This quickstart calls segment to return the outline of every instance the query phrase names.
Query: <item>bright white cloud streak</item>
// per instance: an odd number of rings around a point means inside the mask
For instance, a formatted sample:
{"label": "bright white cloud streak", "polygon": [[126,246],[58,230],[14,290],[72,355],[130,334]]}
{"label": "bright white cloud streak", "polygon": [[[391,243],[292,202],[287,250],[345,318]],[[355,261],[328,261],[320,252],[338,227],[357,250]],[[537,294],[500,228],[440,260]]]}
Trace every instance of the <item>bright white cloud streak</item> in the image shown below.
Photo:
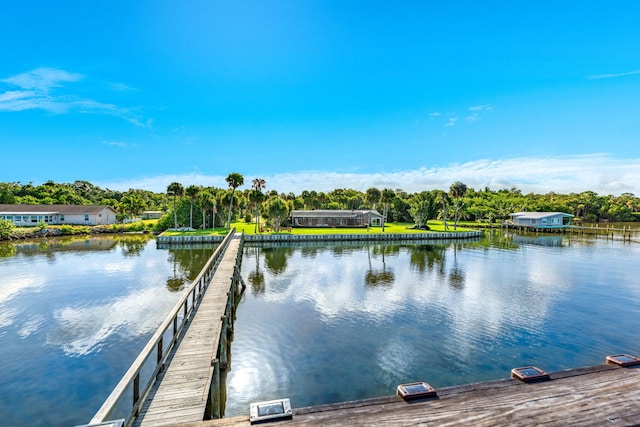
{"label": "bright white cloud streak", "polygon": [[[437,167],[382,173],[346,173],[322,171],[305,171],[266,175],[249,171],[242,171],[245,178],[245,187],[250,186],[251,180],[256,177],[264,178],[267,183],[267,190],[274,189],[280,192],[298,194],[304,190],[329,191],[339,188],[350,188],[362,191],[372,187],[402,189],[410,193],[435,189],[448,189],[453,182],[460,181],[472,188],[480,190],[488,187],[494,190],[515,187],[525,192],[546,193],[550,192],[567,193],[591,190],[603,195],[610,194],[618,195],[624,192],[640,194],[640,159],[618,159],[605,154],[591,154],[559,157],[529,157],[495,160],[486,159]],[[226,188],[225,175],[185,174],[176,174],[119,181],[95,183],[104,188],[125,191],[131,188],[144,189],[163,193],[171,182],[180,182],[184,185],[200,185]]]}
{"label": "bright white cloud streak", "polygon": [[73,112],[110,115],[123,119],[136,126],[146,128],[151,127],[152,120],[143,121],[141,117],[132,109],[89,99],[74,94],[63,84],[74,83],[84,79],[82,74],[72,73],[62,70],[50,68],[39,68],[24,73],[0,80],[11,87],[11,90],[0,93],[0,111],[13,112],[29,110],[41,110],[58,114]]}

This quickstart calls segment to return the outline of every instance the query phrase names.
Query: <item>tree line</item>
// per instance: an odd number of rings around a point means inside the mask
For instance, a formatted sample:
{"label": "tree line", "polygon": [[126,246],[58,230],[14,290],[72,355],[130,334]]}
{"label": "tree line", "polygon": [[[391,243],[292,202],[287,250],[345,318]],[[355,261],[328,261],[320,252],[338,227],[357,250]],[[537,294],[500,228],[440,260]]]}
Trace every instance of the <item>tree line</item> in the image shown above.
{"label": "tree line", "polygon": [[411,193],[398,189],[372,187],[364,191],[341,188],[326,192],[304,190],[298,194],[279,192],[275,189],[268,190],[266,180],[254,177],[249,188],[241,190],[245,183],[242,173],[232,172],[226,178],[227,188],[193,185],[186,186],[174,181],[161,193],[138,189],[130,189],[124,192],[101,188],[86,181],[76,181],[72,183],[56,183],[52,181],[39,185],[5,182],[0,183],[0,204],[90,204],[109,205],[119,213],[120,219],[139,217],[145,210],[164,212],[158,227],[164,229],[178,226],[197,228],[228,227],[232,221],[240,219],[255,223],[256,230],[261,227],[260,221],[268,221],[264,225],[277,229],[285,223],[293,209],[376,209],[390,222],[414,223],[416,227],[425,227],[429,220],[438,219],[455,227],[459,221],[477,221],[494,222],[507,219],[510,213],[522,211],[555,211],[568,213],[587,222],[607,221],[624,222],[640,221],[640,199],[630,192],[619,195],[599,195],[592,191],[564,194],[552,192],[544,194],[524,193],[515,187],[493,190],[487,187],[479,190],[468,188],[463,182],[455,182],[446,190],[437,189]]}

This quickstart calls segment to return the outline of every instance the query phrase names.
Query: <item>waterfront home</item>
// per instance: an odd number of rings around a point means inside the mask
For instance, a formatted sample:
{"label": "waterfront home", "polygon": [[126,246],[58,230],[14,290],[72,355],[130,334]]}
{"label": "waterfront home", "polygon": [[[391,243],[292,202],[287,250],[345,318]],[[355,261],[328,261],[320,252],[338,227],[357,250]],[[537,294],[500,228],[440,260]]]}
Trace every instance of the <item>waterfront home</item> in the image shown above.
{"label": "waterfront home", "polygon": [[552,229],[569,228],[573,215],[562,212],[516,212],[508,215],[511,217],[511,224],[515,226],[520,227],[539,229]]}
{"label": "waterfront home", "polygon": [[380,226],[384,216],[376,210],[366,209],[368,210],[293,210],[290,216],[293,227],[357,227]]}
{"label": "waterfront home", "polygon": [[163,213],[162,211],[144,211],[142,214],[141,219],[146,220],[155,219],[159,219],[162,217]]}
{"label": "waterfront home", "polygon": [[0,219],[10,220],[17,226],[35,226],[40,222],[51,225],[69,224],[78,225],[97,225],[114,224],[116,221],[116,216],[117,212],[109,206],[105,205],[40,205],[0,204]]}

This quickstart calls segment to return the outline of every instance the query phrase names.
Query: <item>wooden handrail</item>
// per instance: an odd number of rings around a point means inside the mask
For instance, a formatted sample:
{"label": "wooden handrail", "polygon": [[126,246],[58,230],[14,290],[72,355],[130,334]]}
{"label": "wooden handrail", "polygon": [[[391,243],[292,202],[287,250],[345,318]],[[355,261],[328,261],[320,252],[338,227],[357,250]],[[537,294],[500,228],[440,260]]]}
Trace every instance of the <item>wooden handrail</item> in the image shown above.
{"label": "wooden handrail", "polygon": [[[227,235],[185,292],[183,296],[177,303],[150,339],[100,408],[91,420],[90,425],[106,421],[131,384],[134,386],[134,398],[131,412],[127,418],[126,426],[131,423],[145,399],[158,374],[162,371],[164,364],[171,350],[175,346],[178,336],[197,305],[210,281],[210,276],[207,280],[206,274],[214,272],[230,241],[235,234],[235,227]],[[157,363],[153,373],[141,391],[140,386],[140,372],[148,358],[155,350],[157,354]],[[173,336],[171,342],[166,349],[162,349],[164,335],[167,329],[173,325]],[[178,327],[178,317],[182,310],[182,321]],[[192,305],[188,308],[189,296],[192,296]]]}

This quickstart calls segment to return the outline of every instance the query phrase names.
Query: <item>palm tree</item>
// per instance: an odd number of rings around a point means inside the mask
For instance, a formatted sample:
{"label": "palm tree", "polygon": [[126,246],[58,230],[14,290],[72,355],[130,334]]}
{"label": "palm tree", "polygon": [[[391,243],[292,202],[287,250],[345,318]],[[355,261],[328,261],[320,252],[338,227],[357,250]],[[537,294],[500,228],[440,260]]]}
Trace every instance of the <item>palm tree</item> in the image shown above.
{"label": "palm tree", "polygon": [[173,195],[173,200],[174,222],[174,228],[177,228],[177,222],[176,199],[177,197],[181,197],[184,193],[184,188],[181,183],[176,182],[172,182],[167,188],[167,195]]}
{"label": "palm tree", "polygon": [[256,221],[255,232],[256,234],[259,228],[260,216],[260,204],[263,200],[262,190],[266,187],[266,181],[261,178],[256,178],[252,180],[252,189],[255,191],[251,194],[252,200],[255,205],[256,211]]}
{"label": "palm tree", "polygon": [[193,229],[193,208],[194,202],[199,193],[203,190],[200,186],[192,185],[190,185],[190,186],[186,188],[185,193],[188,198],[189,196],[190,202],[190,222],[189,227]]}
{"label": "palm tree", "polygon": [[439,189],[436,197],[439,203],[441,203],[442,207],[441,212],[441,217],[445,231],[448,230],[448,226],[446,221],[447,217],[447,209],[449,202],[449,197],[447,193]]}
{"label": "palm tree", "polygon": [[196,195],[196,203],[201,210],[202,216],[202,229],[206,228],[206,212],[209,207],[214,205],[215,200],[211,192],[207,189],[203,189]]}
{"label": "palm tree", "polygon": [[231,172],[225,179],[229,186],[232,190],[229,207],[227,226],[227,230],[230,230],[231,214],[232,207],[233,201],[233,197],[236,189],[240,186],[244,184],[244,178],[241,174],[236,172]]}
{"label": "palm tree", "polygon": [[455,211],[454,218],[454,230],[457,230],[457,225],[460,207],[460,198],[464,197],[467,191],[467,185],[459,181],[455,181],[450,187],[449,193],[454,200],[454,207]]}
{"label": "palm tree", "polygon": [[394,191],[390,189],[386,188],[387,189],[382,190],[380,200],[384,205],[383,215],[382,222],[382,232],[384,232],[384,228],[385,222],[386,221],[389,210],[389,206],[392,200],[394,199],[395,195]]}
{"label": "palm tree", "polygon": [[381,198],[381,194],[380,190],[374,187],[366,190],[366,195],[365,197],[367,201],[370,205],[372,209],[376,209],[376,206],[379,202]]}

